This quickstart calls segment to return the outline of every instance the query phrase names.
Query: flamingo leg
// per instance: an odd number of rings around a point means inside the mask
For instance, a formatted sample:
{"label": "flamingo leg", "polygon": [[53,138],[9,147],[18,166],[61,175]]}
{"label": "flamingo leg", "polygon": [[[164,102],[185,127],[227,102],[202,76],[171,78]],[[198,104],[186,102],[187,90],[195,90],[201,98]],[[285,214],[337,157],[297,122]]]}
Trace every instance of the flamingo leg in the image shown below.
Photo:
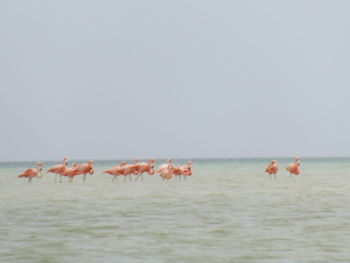
{"label": "flamingo leg", "polygon": [[84,174],[83,176],[83,180],[85,183],[86,178],[86,174]]}
{"label": "flamingo leg", "polygon": [[144,173],[140,174],[136,177],[135,182],[141,177],[142,183],[143,181],[143,174]]}
{"label": "flamingo leg", "polygon": [[126,180],[127,176],[124,176],[124,183]]}
{"label": "flamingo leg", "polygon": [[57,174],[55,174],[54,181],[55,183],[57,180]]}

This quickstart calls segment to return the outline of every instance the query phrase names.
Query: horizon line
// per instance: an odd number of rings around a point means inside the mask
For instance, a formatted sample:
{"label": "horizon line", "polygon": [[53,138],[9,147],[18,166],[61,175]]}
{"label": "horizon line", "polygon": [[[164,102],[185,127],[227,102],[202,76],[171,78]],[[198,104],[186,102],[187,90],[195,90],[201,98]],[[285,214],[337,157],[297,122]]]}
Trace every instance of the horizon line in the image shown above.
{"label": "horizon line", "polygon": [[[268,159],[293,159],[297,156],[290,157],[292,156],[283,156],[279,157],[275,156],[269,156],[261,157],[263,156],[255,157],[257,156],[253,157],[191,157],[193,158],[185,157],[180,157],[172,158],[170,159],[177,160],[247,160],[251,159],[251,160],[255,159],[255,160],[259,159],[263,160]],[[83,161],[92,160],[97,162],[108,161],[129,161],[134,159],[145,160],[150,159],[148,158],[125,158],[103,159],[76,159],[72,158],[71,161]],[[304,159],[345,159],[350,158],[350,156],[305,156],[300,158]],[[0,163],[8,163],[31,162],[35,162],[39,161],[44,162],[51,162],[60,161],[60,159],[52,159],[50,160],[0,160]],[[152,159],[161,160],[165,160],[169,158],[160,157],[162,158],[154,158]]]}

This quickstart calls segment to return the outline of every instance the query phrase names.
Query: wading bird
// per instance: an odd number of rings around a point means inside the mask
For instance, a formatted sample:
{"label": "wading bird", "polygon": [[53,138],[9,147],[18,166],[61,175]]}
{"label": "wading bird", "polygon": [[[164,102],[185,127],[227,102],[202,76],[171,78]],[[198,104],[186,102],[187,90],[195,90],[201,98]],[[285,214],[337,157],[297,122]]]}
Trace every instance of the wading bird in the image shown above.
{"label": "wading bird", "polygon": [[76,176],[78,174],[78,170],[79,166],[77,163],[72,163],[72,167],[71,168],[67,168],[65,174],[63,175],[68,177],[70,182],[72,182],[75,175]]}
{"label": "wading bird", "polygon": [[120,165],[109,169],[102,172],[104,174],[109,174],[113,176],[112,181],[112,183],[115,179],[117,183],[118,181],[117,176],[123,175],[124,173],[124,168],[127,163],[125,162],[120,162]]}
{"label": "wading bird", "polygon": [[167,167],[169,168],[164,168],[159,174],[159,176],[164,180],[162,181],[166,180],[170,180],[173,176],[174,175],[173,171],[174,167],[170,166]]}
{"label": "wading bird", "polygon": [[83,181],[85,182],[87,174],[91,174],[90,175],[94,174],[94,171],[93,166],[94,162],[90,160],[86,163],[81,164],[78,169],[77,172],[77,174],[82,174],[83,176]]}
{"label": "wading bird", "polygon": [[300,168],[299,170],[300,162],[300,157],[298,157],[296,158],[294,163],[288,164],[288,166],[286,168],[287,171],[289,171],[290,175],[293,176],[293,174],[298,175],[300,174]]}
{"label": "wading bird", "polygon": [[175,176],[175,178],[178,177],[180,181],[181,179],[181,174],[185,180],[187,177],[192,175],[191,166],[192,162],[190,161],[188,161],[187,165],[180,166],[178,165],[175,167],[173,167],[173,173]]}
{"label": "wading bird", "polygon": [[192,163],[193,162],[189,161],[186,163],[188,164],[181,167],[182,171],[182,174],[185,180],[186,180],[187,177],[192,175],[192,169],[191,167]]}
{"label": "wading bird", "polygon": [[58,165],[53,166],[46,172],[49,173],[54,173],[55,175],[55,181],[56,183],[57,175],[61,176],[60,177],[60,183],[62,183],[62,174],[63,176],[66,172],[68,163],[68,159],[66,157],[63,159],[63,163]]}
{"label": "wading bird", "polygon": [[139,164],[138,165],[139,160],[138,159],[134,159],[133,162],[135,163],[131,164],[127,164],[124,166],[124,170],[123,175],[125,176],[124,181],[125,182],[127,176],[129,176],[130,181],[132,181],[132,176],[130,175],[136,175],[138,174],[138,170]]}
{"label": "wading bird", "polygon": [[146,162],[140,163],[138,163],[138,175],[135,180],[135,182],[137,181],[140,176],[141,176],[141,181],[143,181],[143,173],[148,173],[149,175],[153,175],[155,174],[154,165],[156,161],[155,159],[150,159]]}
{"label": "wading bird", "polygon": [[167,161],[167,163],[160,165],[157,169],[157,173],[162,173],[160,172],[164,169],[166,169],[170,166],[168,165],[172,166],[172,160],[168,158]]}
{"label": "wading bird", "polygon": [[[21,174],[17,176],[20,177],[28,178],[28,183],[31,183],[33,177],[38,177],[38,178],[42,177],[42,173],[41,172],[43,168],[43,164],[41,162],[37,162],[35,165],[35,168],[27,169]],[[40,172],[40,177],[39,175]]]}
{"label": "wading bird", "polygon": [[279,169],[279,168],[278,164],[276,160],[272,160],[271,162],[265,170],[265,172],[269,174],[269,178],[271,181],[271,176],[273,173],[274,177],[274,180],[276,180],[276,175]]}
{"label": "wading bird", "polygon": [[174,167],[172,165],[172,160],[170,159],[168,159],[166,164],[163,164],[158,167],[157,172],[164,182],[164,180],[168,180],[172,178],[174,174]]}

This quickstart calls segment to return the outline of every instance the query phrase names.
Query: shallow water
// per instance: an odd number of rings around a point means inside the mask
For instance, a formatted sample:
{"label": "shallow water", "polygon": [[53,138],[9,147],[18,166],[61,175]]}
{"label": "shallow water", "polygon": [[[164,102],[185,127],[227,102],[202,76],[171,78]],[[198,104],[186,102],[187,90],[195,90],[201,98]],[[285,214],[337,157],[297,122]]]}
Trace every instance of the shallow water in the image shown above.
{"label": "shallow water", "polygon": [[111,166],[113,162],[96,162],[95,167],[96,173],[88,177],[85,183],[79,178],[73,182],[54,183],[52,174],[39,179],[35,178],[30,185],[22,178],[15,177],[27,167],[32,167],[32,163],[0,163],[0,262],[350,262],[350,159],[302,159],[301,176],[291,178],[283,168],[291,160],[280,160],[281,169],[276,181],[272,180],[263,172],[269,161],[262,160],[193,160],[193,176],[184,181],[162,182],[158,176],[145,176],[143,182],[129,182],[111,183],[110,175],[101,175],[102,170]]}

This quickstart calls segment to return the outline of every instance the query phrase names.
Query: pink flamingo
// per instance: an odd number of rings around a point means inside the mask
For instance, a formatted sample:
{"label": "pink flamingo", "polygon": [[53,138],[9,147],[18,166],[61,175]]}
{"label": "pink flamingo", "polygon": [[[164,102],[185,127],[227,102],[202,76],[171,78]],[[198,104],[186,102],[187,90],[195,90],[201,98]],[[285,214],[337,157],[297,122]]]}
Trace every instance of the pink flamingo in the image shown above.
{"label": "pink flamingo", "polygon": [[272,160],[271,162],[265,170],[265,172],[269,174],[269,177],[271,181],[271,176],[273,173],[274,177],[274,180],[276,180],[276,175],[279,169],[279,168],[278,164],[276,160]]}
{"label": "pink flamingo", "polygon": [[182,174],[185,180],[186,180],[187,177],[192,175],[192,169],[191,167],[192,163],[193,162],[189,161],[186,163],[188,164],[181,167],[182,171]]}
{"label": "pink flamingo", "polygon": [[113,176],[112,181],[112,183],[115,179],[117,183],[118,181],[117,176],[123,175],[124,173],[124,168],[127,163],[125,162],[120,162],[120,165],[109,169],[102,172],[104,174],[109,174]]}
{"label": "pink flamingo", "polygon": [[181,179],[182,171],[181,166],[177,165],[176,167],[173,167],[173,173],[175,176],[175,178],[179,178],[180,181]]}
{"label": "pink flamingo", "polygon": [[154,169],[154,165],[156,161],[155,159],[150,159],[146,162],[140,163],[138,163],[138,175],[135,180],[135,182],[137,181],[140,176],[141,176],[141,180],[143,183],[143,173],[148,173],[150,175],[154,175],[155,171]]}
{"label": "pink flamingo", "polygon": [[168,180],[172,178],[174,174],[173,171],[174,167],[169,167],[164,169],[160,172],[159,176],[160,174],[160,177],[164,180],[162,181],[167,180]]}
{"label": "pink flamingo", "polygon": [[64,175],[66,171],[68,163],[68,159],[66,157],[63,159],[63,163],[58,165],[53,166],[46,172],[49,173],[55,173],[55,183],[56,181],[57,175],[60,175],[60,183],[62,183],[62,175]]}
{"label": "pink flamingo", "polygon": [[165,169],[169,168],[169,165],[172,166],[172,160],[168,158],[167,161],[167,163],[160,165],[157,169],[157,173],[161,173],[162,170]]}
{"label": "pink flamingo", "polygon": [[298,157],[296,158],[294,163],[288,164],[288,166],[286,168],[287,171],[289,171],[291,176],[293,176],[293,174],[298,175],[300,174],[300,168],[299,170],[300,163],[300,159],[301,161],[300,157]]}
{"label": "pink flamingo", "polygon": [[65,172],[64,176],[67,176],[70,180],[70,182],[72,182],[75,175],[76,176],[78,174],[78,170],[79,166],[77,163],[72,163],[72,167],[71,168],[67,168],[66,172]]}
{"label": "pink flamingo", "polygon": [[[31,183],[33,177],[38,177],[38,178],[42,177],[42,173],[41,172],[43,168],[43,164],[41,162],[37,162],[35,165],[35,168],[28,169],[26,170],[21,174],[16,177],[21,177],[28,178],[28,183]],[[40,176],[37,175],[40,173]]]}
{"label": "pink flamingo", "polygon": [[167,164],[164,164],[158,167],[157,171],[159,174],[159,175],[163,180],[164,181],[165,179],[168,180],[172,178],[174,174],[174,167],[172,165],[172,160],[168,159]]}
{"label": "pink flamingo", "polygon": [[187,165],[180,166],[178,165],[175,167],[173,167],[173,173],[177,178],[178,176],[180,181],[181,180],[181,176],[182,174],[185,180],[187,177],[192,175],[191,166],[192,162],[190,161],[188,161]]}
{"label": "pink flamingo", "polygon": [[133,162],[135,163],[131,164],[126,164],[124,167],[123,175],[125,176],[124,181],[125,182],[127,176],[129,176],[130,181],[132,181],[132,176],[130,175],[134,174],[132,175],[136,175],[138,174],[138,170],[139,164],[138,165],[139,160],[138,159],[134,159]]}
{"label": "pink flamingo", "polygon": [[83,176],[83,181],[85,182],[87,174],[91,174],[90,175],[94,174],[94,171],[93,166],[94,162],[90,160],[86,163],[81,164],[78,169],[77,172],[77,174],[82,174]]}

